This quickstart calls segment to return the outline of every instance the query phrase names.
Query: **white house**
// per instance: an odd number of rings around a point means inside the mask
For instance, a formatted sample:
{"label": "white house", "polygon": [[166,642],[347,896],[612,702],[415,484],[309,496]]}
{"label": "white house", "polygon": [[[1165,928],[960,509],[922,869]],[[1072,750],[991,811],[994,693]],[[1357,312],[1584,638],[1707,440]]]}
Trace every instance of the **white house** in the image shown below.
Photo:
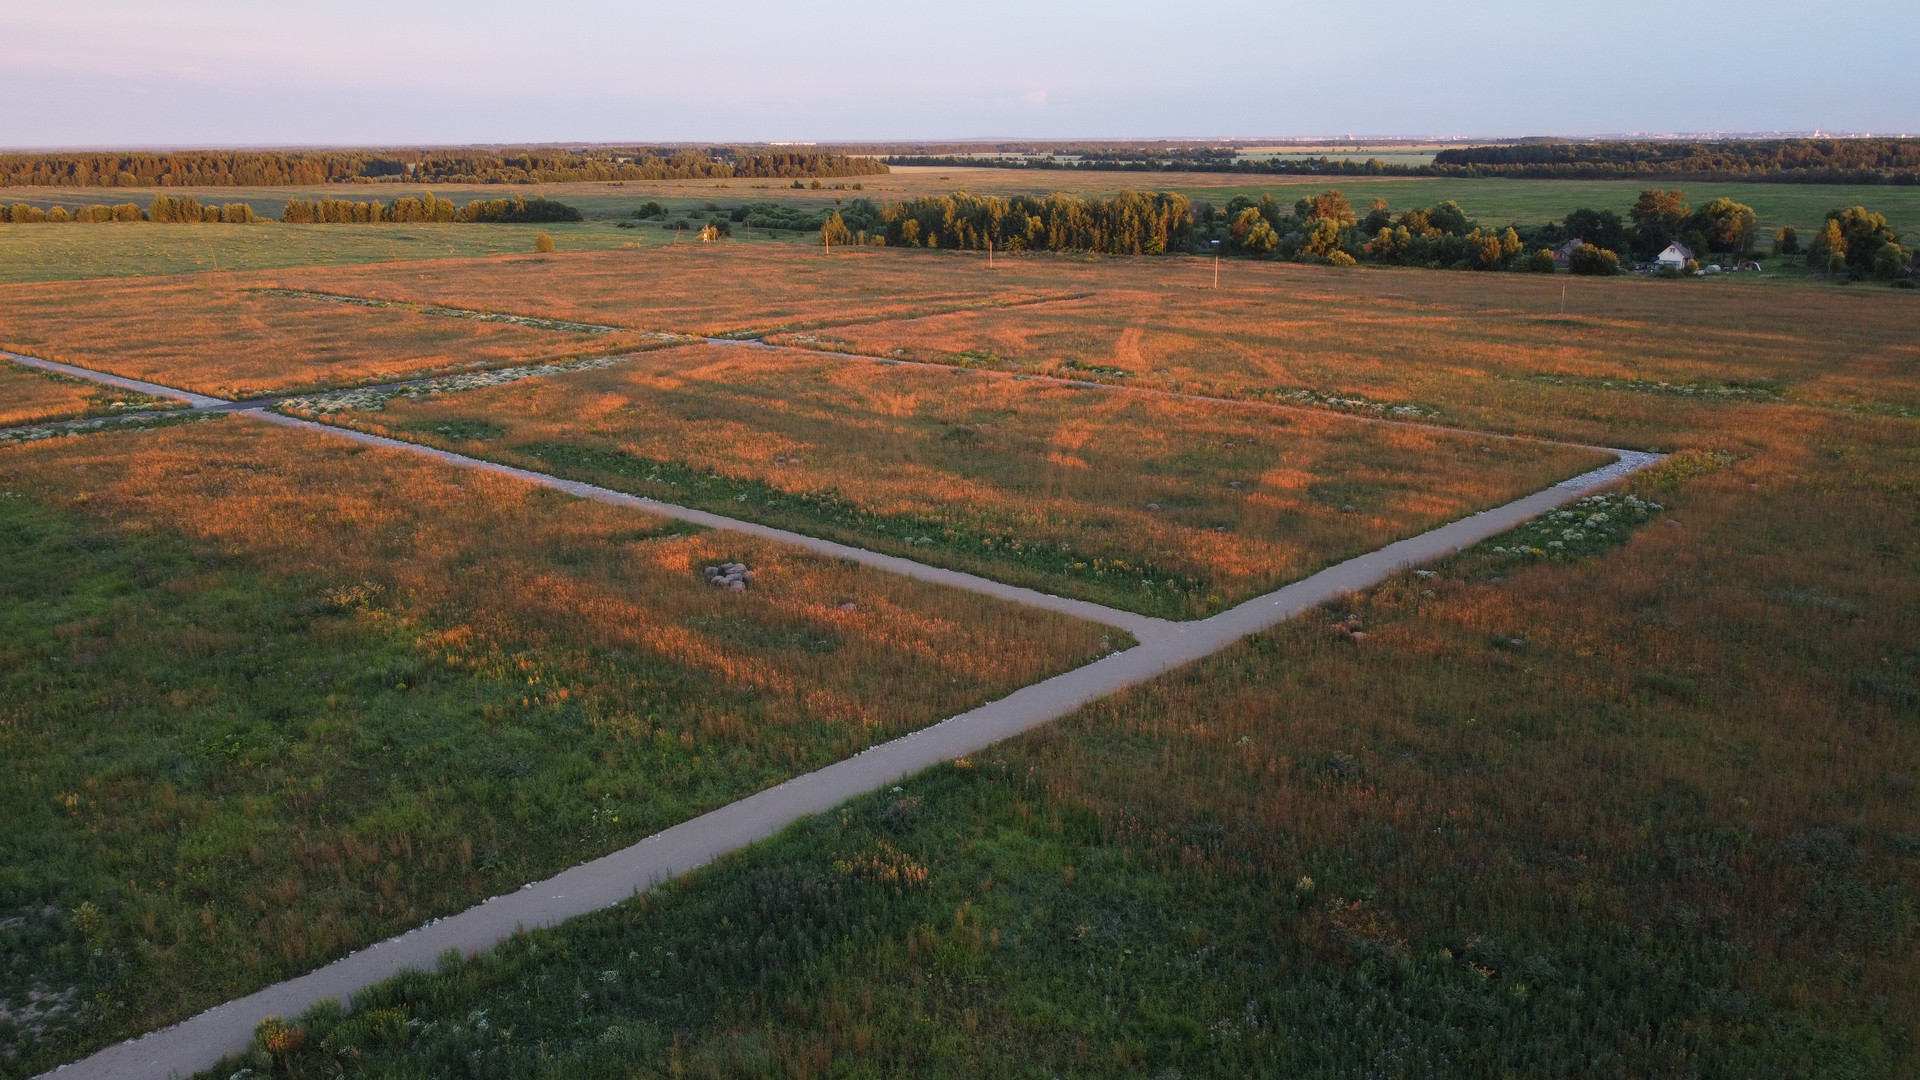
{"label": "white house", "polygon": [[1686,263],[1695,259],[1695,255],[1685,244],[1675,241],[1657,255],[1655,262],[1662,268],[1672,268],[1679,269],[1684,267]]}

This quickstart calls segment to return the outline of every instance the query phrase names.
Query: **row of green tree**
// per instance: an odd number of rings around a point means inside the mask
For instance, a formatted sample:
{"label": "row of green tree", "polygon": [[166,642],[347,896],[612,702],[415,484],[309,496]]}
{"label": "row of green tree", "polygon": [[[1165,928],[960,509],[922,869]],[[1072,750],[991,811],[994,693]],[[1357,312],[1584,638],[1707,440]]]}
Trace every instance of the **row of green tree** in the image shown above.
{"label": "row of green tree", "polygon": [[887,173],[888,167],[877,159],[828,152],[745,149],[635,149],[594,151],[534,150],[488,154],[465,151],[182,151],[166,153],[57,153],[0,155],[0,186],[96,187],[289,186],[397,180],[421,183],[540,183],[626,180],[837,177]]}
{"label": "row of green tree", "polygon": [[264,220],[255,214],[250,204],[239,202],[220,205],[203,205],[191,197],[178,198],[157,195],[146,209],[130,202],[113,205],[88,205],[71,210],[58,206],[44,208],[24,203],[0,204],[0,223],[42,223],[85,222],[90,223],[147,221],[167,223],[229,223],[246,224]]}
{"label": "row of green tree", "polygon": [[832,214],[821,227],[822,241],[834,244],[875,243],[889,246],[1008,251],[1037,250],[1134,255],[1154,255],[1187,250],[1193,241],[1193,214],[1187,197],[1175,193],[1129,192],[1103,199],[1067,195],[984,197],[958,192],[877,206],[869,200],[858,199]]}
{"label": "row of green tree", "polygon": [[[1738,260],[1755,255],[1756,216],[1751,207],[1720,197],[1695,210],[1689,207],[1684,190],[1644,190],[1625,219],[1610,209],[1577,209],[1563,220],[1539,226],[1485,227],[1471,220],[1454,201],[1396,213],[1384,199],[1377,199],[1362,218],[1339,191],[1326,191],[1283,208],[1267,195],[1258,200],[1236,195],[1222,212],[1203,204],[1197,214],[1200,237],[1247,255],[1340,265],[1363,262],[1448,269],[1555,271],[1556,253],[1564,250],[1574,273],[1617,274],[1625,260],[1654,258],[1677,240],[1699,257],[1720,253]],[[1830,211],[1807,250],[1809,265],[1818,271],[1896,277],[1907,275],[1914,253],[1902,245],[1883,215],[1852,207]],[[1799,236],[1788,226],[1774,236],[1775,254],[1800,254]]]}
{"label": "row of green tree", "polygon": [[530,223],[539,224],[582,221],[580,210],[569,205],[539,197],[529,200],[517,195],[510,199],[475,200],[458,209],[452,201],[428,193],[420,198],[401,198],[387,204],[376,201],[353,201],[328,198],[317,200],[289,200],[282,213],[282,222],[308,224],[399,223],[422,222],[507,223]]}

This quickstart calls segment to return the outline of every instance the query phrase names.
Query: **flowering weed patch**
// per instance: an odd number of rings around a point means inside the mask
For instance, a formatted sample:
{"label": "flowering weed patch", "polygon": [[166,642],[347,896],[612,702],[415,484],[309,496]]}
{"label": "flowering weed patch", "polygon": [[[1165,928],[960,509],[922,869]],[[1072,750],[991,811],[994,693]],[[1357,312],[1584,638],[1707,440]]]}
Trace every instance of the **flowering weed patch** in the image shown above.
{"label": "flowering weed patch", "polygon": [[1665,507],[1634,495],[1608,492],[1587,497],[1547,513],[1501,537],[1486,542],[1482,545],[1494,554],[1517,560],[1537,560],[1566,561],[1600,554],[1623,544],[1634,529],[1655,520]]}

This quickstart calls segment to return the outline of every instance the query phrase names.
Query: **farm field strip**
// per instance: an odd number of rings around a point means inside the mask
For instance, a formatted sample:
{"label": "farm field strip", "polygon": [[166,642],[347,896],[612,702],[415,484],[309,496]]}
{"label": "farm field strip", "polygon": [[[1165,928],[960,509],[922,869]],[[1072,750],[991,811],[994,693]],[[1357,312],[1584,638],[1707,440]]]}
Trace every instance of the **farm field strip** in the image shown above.
{"label": "farm field strip", "polygon": [[707,527],[745,533],[922,580],[1010,600],[1126,630],[1143,640],[1164,636],[1181,624],[1079,600],[1056,596],[894,556],[597,486],[379,435],[260,410],[245,410],[246,414],[274,423],[312,429],[362,444],[402,450],[458,466],[511,477],[587,499],[640,510]]}
{"label": "farm field strip", "polygon": [[[1135,647],[1017,690],[1005,697],[775,786],[653,835],[636,844],[355,953],[303,976],[267,988],[160,1031],[106,1049],[62,1069],[63,1074],[93,1080],[192,1074],[245,1047],[259,1024],[270,1016],[296,1016],[323,1000],[347,1001],[353,993],[409,969],[427,969],[448,948],[471,954],[495,946],[521,929],[551,926],[572,917],[600,910],[776,833],[794,822],[939,763],[961,758],[1070,713],[1082,705],[1177,668],[1342,596],[1379,583],[1398,571],[1458,551],[1665,459],[1657,454],[1618,450],[1619,460],[1503,505],[1356,557],[1210,618],[1151,629]],[[382,438],[378,443],[427,453],[443,460],[534,478],[538,476]],[[313,427],[370,443],[379,438],[261,412],[271,422]],[[652,512],[674,514],[660,503],[636,501]],[[562,490],[575,490],[566,481],[543,480]],[[604,492],[622,503],[634,497]]]}
{"label": "farm field strip", "polygon": [[985,309],[1007,309],[1088,299],[1093,294],[1081,293],[999,299],[963,300],[910,313],[809,320],[795,326],[784,325],[765,329],[745,329],[708,335],[607,324],[569,321],[550,317],[400,300],[312,289],[264,288],[252,290],[264,295],[364,307],[398,309],[425,315],[501,323],[537,329],[590,334],[635,333],[666,344],[702,341],[721,343],[759,341],[771,335],[809,330],[931,318]]}

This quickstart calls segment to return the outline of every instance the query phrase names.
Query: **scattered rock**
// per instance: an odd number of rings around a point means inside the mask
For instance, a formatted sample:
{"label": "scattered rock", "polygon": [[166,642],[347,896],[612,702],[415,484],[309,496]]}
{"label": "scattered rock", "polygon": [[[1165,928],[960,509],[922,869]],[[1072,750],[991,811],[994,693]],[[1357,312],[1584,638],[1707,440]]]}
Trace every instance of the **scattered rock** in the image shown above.
{"label": "scattered rock", "polygon": [[1430,570],[1413,570],[1414,576],[1423,580],[1430,579],[1438,573]]}
{"label": "scattered rock", "polygon": [[1665,523],[1668,528],[1681,528],[1681,523],[1675,519],[1668,519]]}
{"label": "scattered rock", "polygon": [[736,592],[744,591],[755,579],[756,573],[741,563],[731,562],[716,566],[705,567],[703,573],[709,583],[717,587],[724,587]]}
{"label": "scattered rock", "polygon": [[1161,509],[1159,504],[1155,503],[1148,503],[1145,508],[1149,512],[1157,512]]}
{"label": "scattered rock", "polygon": [[1235,489],[1240,489],[1244,487],[1243,483],[1239,481],[1230,481],[1228,487]]}
{"label": "scattered rock", "polygon": [[1437,595],[1433,590],[1429,589],[1430,590],[1422,590],[1420,594],[1422,598],[1432,599]]}
{"label": "scattered rock", "polygon": [[1490,454],[1491,452],[1490,448],[1484,445],[1477,448],[1477,452],[1481,454]]}
{"label": "scattered rock", "polygon": [[1356,507],[1352,504],[1346,504],[1341,508],[1341,512],[1346,513],[1352,513],[1356,512]]}
{"label": "scattered rock", "polygon": [[856,604],[850,601],[839,604],[839,611],[850,613],[856,611]]}
{"label": "scattered rock", "polygon": [[1369,638],[1369,634],[1365,631],[1355,630],[1349,633],[1349,638],[1356,642],[1364,642]]}

